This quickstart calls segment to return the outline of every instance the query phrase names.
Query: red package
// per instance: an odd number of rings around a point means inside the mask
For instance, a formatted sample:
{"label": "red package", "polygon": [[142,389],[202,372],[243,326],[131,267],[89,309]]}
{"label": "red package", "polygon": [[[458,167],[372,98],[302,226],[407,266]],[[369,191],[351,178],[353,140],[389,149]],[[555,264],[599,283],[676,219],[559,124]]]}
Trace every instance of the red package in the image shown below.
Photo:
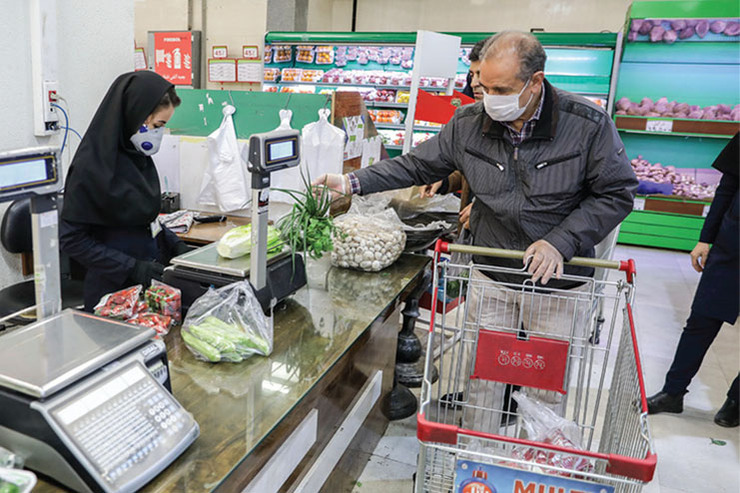
{"label": "red package", "polygon": [[172,317],[155,313],[146,312],[144,313],[140,313],[129,319],[125,322],[148,328],[154,328],[159,335],[163,336],[168,333],[173,320]]}
{"label": "red package", "polygon": [[181,291],[164,283],[154,280],[151,285],[146,291],[145,295],[145,299],[150,311],[154,313],[158,313],[169,317],[178,322],[181,320]]}
{"label": "red package", "polygon": [[142,290],[142,285],[136,285],[116,292],[104,295],[94,309],[94,313],[99,316],[120,319],[126,319],[132,316]]}

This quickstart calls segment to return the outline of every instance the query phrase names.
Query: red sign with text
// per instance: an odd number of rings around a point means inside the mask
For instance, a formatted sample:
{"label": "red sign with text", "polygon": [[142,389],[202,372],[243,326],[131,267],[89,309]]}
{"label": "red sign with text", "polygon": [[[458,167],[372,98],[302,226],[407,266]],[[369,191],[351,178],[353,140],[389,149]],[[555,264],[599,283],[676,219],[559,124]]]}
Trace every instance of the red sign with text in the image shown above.
{"label": "red sign with text", "polygon": [[176,85],[192,85],[192,47],[191,34],[188,30],[183,32],[160,32],[154,33],[154,51],[155,57],[154,70],[168,81]]}

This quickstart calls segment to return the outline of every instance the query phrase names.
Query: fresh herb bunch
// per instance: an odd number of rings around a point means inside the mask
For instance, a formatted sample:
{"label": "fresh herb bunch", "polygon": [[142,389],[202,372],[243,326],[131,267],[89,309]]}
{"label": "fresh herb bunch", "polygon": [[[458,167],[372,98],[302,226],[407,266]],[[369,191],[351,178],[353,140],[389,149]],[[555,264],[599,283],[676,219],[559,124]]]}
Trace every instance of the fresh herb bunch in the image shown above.
{"label": "fresh herb bunch", "polygon": [[293,252],[301,251],[315,259],[320,258],[324,253],[333,250],[332,235],[335,231],[335,226],[329,212],[332,203],[331,192],[327,187],[321,186],[312,187],[309,176],[306,176],[301,169],[301,178],[305,187],[305,191],[289,190],[278,190],[290,195],[296,201],[289,213],[278,221],[277,226],[282,238],[290,247]]}

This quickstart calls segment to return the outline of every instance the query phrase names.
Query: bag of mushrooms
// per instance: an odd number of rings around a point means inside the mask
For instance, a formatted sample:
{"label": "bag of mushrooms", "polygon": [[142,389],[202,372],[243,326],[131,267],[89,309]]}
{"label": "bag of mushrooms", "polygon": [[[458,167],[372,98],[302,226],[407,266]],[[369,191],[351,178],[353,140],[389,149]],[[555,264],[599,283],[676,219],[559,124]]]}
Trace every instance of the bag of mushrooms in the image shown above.
{"label": "bag of mushrooms", "polygon": [[371,272],[377,272],[387,267],[397,260],[405,248],[406,238],[402,223],[394,210],[388,207],[388,200],[371,195],[367,197],[353,197],[351,209],[345,214],[334,219],[334,224],[336,228],[333,238],[333,250],[331,254],[332,265],[344,268],[349,268]]}

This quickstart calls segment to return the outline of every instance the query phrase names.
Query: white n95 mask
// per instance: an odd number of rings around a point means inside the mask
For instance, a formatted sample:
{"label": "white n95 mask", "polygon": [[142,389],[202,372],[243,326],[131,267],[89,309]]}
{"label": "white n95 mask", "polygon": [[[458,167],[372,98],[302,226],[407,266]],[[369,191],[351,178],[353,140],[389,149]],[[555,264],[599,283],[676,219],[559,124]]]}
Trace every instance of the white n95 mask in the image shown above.
{"label": "white n95 mask", "polygon": [[130,139],[136,149],[141,153],[147,156],[150,156],[158,152],[164,133],[164,127],[149,129],[146,125],[142,125],[139,129]]}
{"label": "white n95 mask", "polygon": [[531,80],[530,78],[518,94],[510,95],[490,95],[483,91],[483,98],[484,108],[487,114],[495,121],[509,122],[517,119],[523,114],[532,98],[533,93],[527,102],[523,107],[519,108],[519,98],[524,91],[528,86]]}

